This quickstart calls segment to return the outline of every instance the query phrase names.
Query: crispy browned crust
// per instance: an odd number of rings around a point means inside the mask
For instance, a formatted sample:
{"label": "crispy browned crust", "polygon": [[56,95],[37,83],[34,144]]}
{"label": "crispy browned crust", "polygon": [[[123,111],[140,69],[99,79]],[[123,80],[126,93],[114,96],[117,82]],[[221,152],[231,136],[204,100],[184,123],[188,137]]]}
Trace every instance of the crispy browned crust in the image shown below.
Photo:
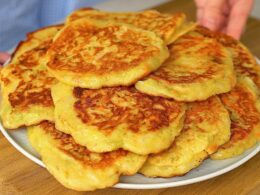
{"label": "crispy browned crust", "polygon": [[[189,129],[191,125],[195,125],[199,124],[204,121],[207,121],[207,123],[212,124],[212,125],[218,123],[221,118],[222,117],[220,117],[222,113],[216,112],[215,111],[213,115],[206,110],[208,110],[214,108],[217,110],[217,109],[221,109],[222,105],[218,100],[217,102],[216,96],[214,96],[204,101],[198,101],[190,103],[191,106],[189,108],[186,113],[186,118],[185,118],[183,131],[185,131]],[[203,129],[197,129],[204,131]]]}
{"label": "crispy browned crust", "polygon": [[[175,30],[181,25],[178,23],[183,23],[185,18],[186,18],[185,14],[180,12],[179,13],[169,14],[161,13],[155,10],[146,10],[141,12],[131,13],[122,13],[118,15],[114,13],[107,12],[103,12],[99,10],[90,8],[83,8],[78,10],[77,10],[69,16],[69,22],[71,22],[84,17],[88,17],[92,19],[101,20],[107,20],[107,18],[114,20],[112,21],[121,22],[136,26],[136,27],[155,32],[158,35],[164,40],[168,40],[167,39],[170,33],[177,31]],[[92,14],[87,11],[92,11],[95,10],[97,14]]]}
{"label": "crispy browned crust", "polygon": [[[54,107],[53,102],[51,96],[50,87],[56,80],[48,74],[47,70],[37,70],[34,68],[40,65],[39,60],[44,57],[52,42],[52,37],[47,37],[46,40],[39,40],[39,44],[35,47],[16,56],[23,46],[23,45],[37,40],[37,36],[36,33],[43,31],[50,28],[56,27],[61,30],[62,25],[55,25],[53,26],[45,27],[37,30],[28,34],[26,40],[20,42],[15,51],[12,55],[17,57],[16,62],[11,62],[6,68],[11,72],[7,76],[12,76],[19,80],[18,86],[16,87],[15,91],[9,94],[8,96],[11,106],[17,110],[23,111],[27,109],[32,105],[40,105],[46,107]],[[8,77],[2,77],[1,79],[5,86],[6,86],[12,82]]]}
{"label": "crispy browned crust", "polygon": [[39,59],[43,57],[46,53],[52,42],[52,40],[50,39],[41,43],[39,46],[32,49],[23,53],[23,54],[18,57],[18,60],[19,66],[24,66],[29,68],[33,68],[35,66],[39,65]]}
{"label": "crispy browned crust", "polygon": [[[168,99],[146,95],[139,92],[133,87],[116,87],[112,88],[106,88],[95,90],[91,90],[79,88],[74,88],[74,95],[78,100],[74,103],[74,108],[78,116],[82,122],[91,125],[97,126],[99,130],[102,130],[108,133],[113,131],[118,126],[123,123],[127,123],[129,129],[134,132],[139,132],[141,126],[145,125],[149,131],[155,131],[163,127],[167,127],[181,112],[181,103]],[[104,114],[99,113],[102,110]]]}
{"label": "crispy browned crust", "polygon": [[[33,67],[39,65],[38,58],[34,58],[35,52],[39,52],[37,53],[41,56],[46,53],[46,46],[42,49],[38,50],[38,48],[34,48],[34,49],[27,52],[23,55],[22,55],[17,59],[21,62],[18,64],[11,64],[9,65],[12,70],[11,74],[20,80],[18,85],[15,90],[15,91],[9,94],[9,101],[12,107],[17,109],[24,110],[30,107],[30,105],[41,105],[47,107],[53,107],[53,102],[51,97],[50,86],[55,83],[55,79],[49,76],[46,70],[38,71],[32,71]],[[2,80],[6,86],[11,82],[8,78],[3,77]],[[23,75],[28,74],[27,78]],[[36,81],[38,82],[33,82]]]}
{"label": "crispy browned crust", "polygon": [[233,45],[237,45],[239,42],[230,36],[226,34],[220,32],[212,31],[205,27],[198,25],[197,27],[196,25],[195,31],[201,34],[206,37],[212,38],[216,40],[226,46],[232,47]]}
{"label": "crispy browned crust", "polygon": [[26,36],[26,40],[20,41],[11,55],[11,62],[12,60],[16,54],[19,49],[20,51],[21,46],[26,42],[29,41],[34,38],[34,34],[43,30],[45,30],[51,27],[56,27],[61,29],[63,26],[63,24],[59,24],[55,25],[51,25],[46,27],[40,28],[34,31],[27,34]]}
{"label": "crispy browned crust", "polygon": [[256,107],[255,97],[254,97],[252,93],[251,93],[242,86],[236,86],[231,92],[224,94],[220,95],[221,100],[223,103],[227,108],[233,114],[231,122],[231,136],[230,141],[222,146],[223,148],[227,148],[238,141],[241,140],[247,139],[247,138],[254,128],[259,122],[260,118],[260,114]]}
{"label": "crispy browned crust", "polygon": [[46,71],[40,71],[39,70],[38,75],[30,75],[32,80],[37,78],[41,84],[37,83],[37,85],[32,82],[28,81],[26,82],[22,80],[19,83],[15,91],[14,92],[9,94],[9,101],[12,107],[18,109],[23,110],[27,109],[30,105],[40,105],[46,107],[52,107],[54,106],[53,101],[51,95],[50,87],[55,81],[55,79],[46,75]]}
{"label": "crispy browned crust", "polygon": [[201,34],[206,37],[212,38],[216,40],[220,43],[224,45],[225,47],[230,48],[233,50],[233,61],[236,72],[241,75],[250,77],[255,83],[258,87],[259,89],[260,87],[260,67],[257,63],[255,59],[248,49],[241,43],[230,36],[227,35],[220,32],[215,32],[201,26],[197,26],[195,30],[197,32]]}
{"label": "crispy browned crust", "polygon": [[98,161],[95,159],[94,161],[91,157],[94,153],[90,151],[85,147],[76,143],[73,138],[69,135],[57,130],[54,123],[46,121],[44,121],[40,123],[40,125],[47,135],[48,134],[53,139],[54,139],[58,149],[65,153],[67,155],[82,163],[85,166],[89,166],[96,169],[103,169],[106,167],[108,167],[120,158],[126,156],[129,152],[121,149],[112,152],[100,153],[95,153],[95,155],[98,155]]}
{"label": "crispy browned crust", "polygon": [[[127,30],[121,38],[122,40],[126,39],[128,41],[118,42],[113,40],[116,39],[115,31],[116,33],[121,27],[117,25],[100,28],[98,28],[95,26],[87,23],[84,25],[79,25],[74,28],[69,28],[65,29],[60,37],[58,37],[50,48],[50,52],[52,52],[56,55],[52,55],[50,60],[47,65],[50,68],[54,70],[67,71],[78,73],[93,73],[97,75],[107,74],[109,72],[121,72],[130,69],[139,65],[141,61],[145,60],[159,52],[158,48],[151,46],[146,46],[136,42],[136,40],[141,39],[147,39],[147,37],[142,37],[143,35],[139,33],[129,30]],[[80,48],[87,44],[92,37],[96,37],[97,40],[108,40],[111,42],[108,47],[116,47],[118,52],[110,52],[98,59],[99,64],[98,66],[92,63],[93,57],[101,54],[107,47],[93,47],[94,51],[90,53],[85,51],[83,59],[83,57],[78,50],[73,50],[75,46]],[[81,37],[84,44],[81,47],[78,42],[77,37]],[[68,57],[68,51],[72,52],[73,58]],[[126,62],[125,59],[130,59]]]}
{"label": "crispy browned crust", "polygon": [[197,73],[193,72],[185,71],[185,73],[181,72],[175,72],[175,74],[170,70],[167,69],[167,64],[179,57],[181,51],[185,51],[185,49],[196,46],[200,44],[204,41],[204,38],[197,36],[197,37],[187,34],[181,37],[182,42],[176,42],[169,46],[170,56],[165,63],[165,65],[162,65],[158,70],[151,74],[151,78],[158,80],[162,80],[172,84],[189,83],[199,82],[205,79],[211,79],[215,74],[221,70],[222,66],[218,66],[224,63],[223,58],[225,54],[223,54],[223,50],[221,46],[218,42],[213,42],[209,43],[197,51],[198,55],[203,56],[209,56],[213,59],[211,63],[212,65],[207,64],[206,68],[203,69],[201,73]]}

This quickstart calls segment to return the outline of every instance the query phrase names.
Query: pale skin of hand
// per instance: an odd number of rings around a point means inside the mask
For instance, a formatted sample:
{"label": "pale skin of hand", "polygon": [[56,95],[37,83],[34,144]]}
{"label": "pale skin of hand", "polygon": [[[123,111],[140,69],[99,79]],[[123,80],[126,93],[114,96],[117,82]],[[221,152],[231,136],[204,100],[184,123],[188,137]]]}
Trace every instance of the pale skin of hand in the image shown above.
{"label": "pale skin of hand", "polygon": [[2,65],[9,59],[10,55],[6,52],[0,52],[0,65]]}
{"label": "pale skin of hand", "polygon": [[198,23],[212,30],[216,31],[220,31],[225,33],[239,40],[243,32],[249,15],[253,6],[253,0],[195,0],[197,8],[197,17]]}

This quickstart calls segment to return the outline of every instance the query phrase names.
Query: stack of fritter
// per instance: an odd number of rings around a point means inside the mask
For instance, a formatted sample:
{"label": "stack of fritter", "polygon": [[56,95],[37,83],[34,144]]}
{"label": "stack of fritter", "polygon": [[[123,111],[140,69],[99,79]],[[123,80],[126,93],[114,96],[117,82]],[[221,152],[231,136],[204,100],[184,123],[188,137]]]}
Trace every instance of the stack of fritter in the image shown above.
{"label": "stack of fritter", "polygon": [[149,177],[171,177],[185,174],[202,163],[205,158],[220,159],[230,158],[242,153],[256,143],[260,136],[260,105],[259,101],[260,69],[253,57],[244,45],[228,36],[210,31],[193,23],[186,22],[184,14],[163,14],[152,10],[135,13],[110,13],[92,9],[81,9],[69,15],[64,25],[52,26],[30,33],[25,41],[21,42],[14,53],[10,62],[1,72],[1,88],[2,92],[1,113],[2,123],[6,128],[13,129],[23,126],[28,126],[28,136],[33,147],[37,150],[50,173],[66,187],[77,190],[93,190],[111,186],[118,182],[120,175],[132,175],[138,172]]}

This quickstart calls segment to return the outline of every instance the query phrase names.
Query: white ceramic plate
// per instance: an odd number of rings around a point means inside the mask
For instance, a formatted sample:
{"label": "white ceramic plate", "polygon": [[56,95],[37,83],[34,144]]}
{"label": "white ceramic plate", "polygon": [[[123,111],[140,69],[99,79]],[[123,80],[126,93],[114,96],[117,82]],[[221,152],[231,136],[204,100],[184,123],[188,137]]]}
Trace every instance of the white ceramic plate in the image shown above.
{"label": "white ceramic plate", "polygon": [[[260,150],[260,143],[257,143],[254,147],[248,150],[240,156],[233,158],[225,160],[214,160],[208,159],[203,162],[199,167],[191,171],[187,174],[183,176],[164,179],[162,178],[148,178],[143,176],[139,174],[132,176],[125,176],[121,177],[119,183],[113,186],[117,188],[132,189],[149,189],[164,188],[180,186],[207,180],[230,171],[241,165],[250,159],[257,154]],[[0,129],[3,134],[7,139],[14,147],[28,158],[43,167],[45,167],[39,156],[35,150],[31,146],[27,137],[25,127],[18,130],[6,130],[0,123]]]}

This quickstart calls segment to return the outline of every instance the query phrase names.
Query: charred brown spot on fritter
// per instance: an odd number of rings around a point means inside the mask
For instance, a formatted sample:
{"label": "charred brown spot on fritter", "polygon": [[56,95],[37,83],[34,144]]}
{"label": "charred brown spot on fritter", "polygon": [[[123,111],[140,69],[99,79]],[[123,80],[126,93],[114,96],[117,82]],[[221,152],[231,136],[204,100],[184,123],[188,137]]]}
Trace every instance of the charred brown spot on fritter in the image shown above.
{"label": "charred brown spot on fritter", "polygon": [[74,96],[79,99],[74,103],[74,109],[81,120],[84,123],[98,127],[99,130],[109,133],[122,124],[126,124],[129,129],[134,132],[138,132],[142,130],[141,128],[145,128],[151,131],[155,131],[164,127],[168,127],[173,120],[180,114],[182,103],[172,100],[164,98],[151,96],[139,92],[133,87],[116,87],[114,88],[108,88],[93,90],[74,88]]}

